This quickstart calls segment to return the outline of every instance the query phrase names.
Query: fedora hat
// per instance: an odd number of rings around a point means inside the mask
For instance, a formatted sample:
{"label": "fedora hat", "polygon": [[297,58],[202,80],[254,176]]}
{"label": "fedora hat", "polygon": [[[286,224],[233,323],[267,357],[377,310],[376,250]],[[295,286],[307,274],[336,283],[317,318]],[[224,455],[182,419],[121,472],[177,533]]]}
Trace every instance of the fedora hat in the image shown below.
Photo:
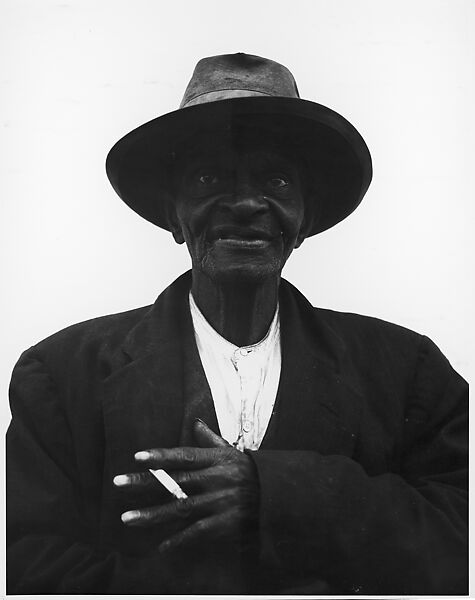
{"label": "fedora hat", "polygon": [[306,202],[310,209],[308,215],[314,215],[307,224],[307,236],[313,235],[331,227],[345,218],[358,206],[367,190],[372,176],[371,156],[361,135],[344,117],[323,105],[301,99],[293,76],[286,67],[268,59],[242,53],[205,58],[198,62],[179,109],[156,118],[135,129],[120,139],[109,152],[106,163],[106,171],[113,188],[126,204],[145,219],[165,229],[170,229],[168,214],[173,204],[172,181],[173,166],[177,155],[198,137],[212,136],[216,132],[228,132],[230,143],[244,132],[268,132],[297,155],[306,169]]}

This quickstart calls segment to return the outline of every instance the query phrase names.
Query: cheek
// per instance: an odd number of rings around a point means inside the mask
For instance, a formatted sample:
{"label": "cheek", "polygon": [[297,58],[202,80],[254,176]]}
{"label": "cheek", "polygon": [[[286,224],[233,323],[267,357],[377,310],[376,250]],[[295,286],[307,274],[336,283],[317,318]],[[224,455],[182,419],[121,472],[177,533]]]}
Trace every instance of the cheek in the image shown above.
{"label": "cheek", "polygon": [[210,200],[196,199],[187,199],[177,206],[177,216],[183,230],[191,233],[193,237],[197,237],[201,235],[209,219],[209,213],[213,204]]}
{"label": "cheek", "polygon": [[303,203],[298,201],[286,207],[282,214],[282,219],[281,221],[284,232],[284,251],[286,258],[290,255],[294,249],[300,245],[301,241],[300,239],[302,230],[305,225],[305,213]]}
{"label": "cheek", "polygon": [[289,236],[290,237],[297,236],[304,222],[304,206],[303,201],[297,200],[292,200],[282,206],[281,218]]}
{"label": "cheek", "polygon": [[193,233],[194,227],[193,211],[191,211],[187,202],[182,204],[178,204],[176,208],[176,212],[178,223],[180,227],[186,242],[189,247],[191,240],[195,237]]}
{"label": "cheek", "polygon": [[203,236],[197,235],[193,232],[192,227],[187,223],[182,223],[181,225],[186,245],[189,253],[194,263],[201,263],[206,255],[207,250],[204,238]]}

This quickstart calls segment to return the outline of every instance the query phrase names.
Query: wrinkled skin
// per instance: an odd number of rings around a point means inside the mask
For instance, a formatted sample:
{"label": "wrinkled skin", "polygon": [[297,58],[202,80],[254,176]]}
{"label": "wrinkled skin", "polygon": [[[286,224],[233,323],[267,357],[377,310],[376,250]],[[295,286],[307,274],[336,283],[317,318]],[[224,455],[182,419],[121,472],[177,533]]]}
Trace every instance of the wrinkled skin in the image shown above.
{"label": "wrinkled skin", "polygon": [[[199,307],[212,326],[224,337],[239,346],[255,343],[265,335],[276,309],[281,271],[294,248],[301,244],[307,232],[306,227],[301,173],[294,162],[281,151],[255,143],[236,149],[213,139],[210,145],[205,144],[178,160],[175,170],[175,211],[171,217],[171,227],[176,242],[186,244],[192,260],[192,293]],[[233,556],[212,573],[195,570],[202,577],[200,581],[188,578],[188,587],[177,588],[175,593],[218,593],[217,577],[224,576],[223,592],[239,593],[240,574],[233,569],[240,555],[245,555],[258,529],[259,482],[252,458],[234,448],[199,420],[194,424],[195,448],[145,449],[136,456],[138,471],[114,480],[117,487],[139,491],[159,484],[145,468],[165,468],[190,496],[187,500],[173,500],[167,504],[126,512],[122,517],[126,527],[147,527],[164,523],[179,524],[178,531],[159,545],[162,556],[171,557],[172,564],[183,567],[183,557],[188,550],[213,549],[218,560],[221,549],[232,548]]]}
{"label": "wrinkled skin", "polygon": [[[249,457],[234,448],[200,421],[195,421],[194,426],[194,437],[199,447],[180,447],[168,449],[150,449],[136,454],[137,466],[154,469],[163,468],[172,475],[189,497],[184,500],[173,500],[166,504],[126,512],[121,516],[125,525],[133,527],[149,527],[171,522],[182,529],[161,543],[158,549],[173,576],[170,581],[171,593],[246,593],[246,585],[241,570],[241,564],[247,560],[258,531],[259,486],[254,465]],[[115,486],[126,490],[145,491],[160,485],[149,471],[139,471],[114,478]],[[210,553],[214,555],[214,561],[208,561]]]}
{"label": "wrinkled skin", "polygon": [[[254,466],[250,458],[234,448],[222,438],[213,432],[201,421],[195,421],[194,426],[194,437],[200,447],[180,447],[168,449],[150,449],[136,454],[137,464],[148,469],[166,469],[189,496],[186,500],[175,500],[167,504],[127,512],[121,516],[126,525],[143,527],[173,521],[193,522],[160,545],[159,550],[163,552],[186,544],[195,545],[203,542],[204,536],[209,544],[225,538],[239,542],[244,531],[252,529],[256,523],[258,504],[258,484]],[[121,475],[120,486],[136,490],[154,488],[158,483],[150,472],[145,471]]]}
{"label": "wrinkled skin", "polygon": [[178,159],[175,169],[175,211],[171,217],[171,227],[177,243],[186,242],[192,261],[192,292],[198,307],[215,330],[228,340],[239,346],[255,343],[265,336],[277,306],[281,271],[293,250],[300,245],[308,232],[309,222],[305,214],[304,197],[305,179],[294,157],[288,155],[278,146],[255,141],[235,146],[218,137],[209,140]]}
{"label": "wrinkled skin", "polygon": [[216,149],[204,148],[201,152],[186,158],[186,164],[177,167],[176,184],[176,222],[174,226],[174,236],[179,243],[186,242],[191,257],[194,274],[200,276],[204,275],[216,281],[252,281],[257,283],[270,276],[278,276],[294,248],[301,244],[306,233],[303,228],[304,208],[299,172],[295,164],[281,152],[274,149],[253,146],[239,151],[226,148]]}

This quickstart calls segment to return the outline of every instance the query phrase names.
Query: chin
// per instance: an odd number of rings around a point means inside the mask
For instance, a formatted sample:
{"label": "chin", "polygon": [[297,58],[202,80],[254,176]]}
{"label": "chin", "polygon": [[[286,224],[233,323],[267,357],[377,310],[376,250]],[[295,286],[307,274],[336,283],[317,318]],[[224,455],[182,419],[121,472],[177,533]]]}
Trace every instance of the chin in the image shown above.
{"label": "chin", "polygon": [[216,283],[240,285],[238,284],[251,285],[257,285],[263,282],[267,279],[279,275],[281,270],[281,265],[276,262],[271,261],[266,263],[258,264],[246,264],[238,263],[221,265],[219,264],[208,265],[204,271],[206,275]]}

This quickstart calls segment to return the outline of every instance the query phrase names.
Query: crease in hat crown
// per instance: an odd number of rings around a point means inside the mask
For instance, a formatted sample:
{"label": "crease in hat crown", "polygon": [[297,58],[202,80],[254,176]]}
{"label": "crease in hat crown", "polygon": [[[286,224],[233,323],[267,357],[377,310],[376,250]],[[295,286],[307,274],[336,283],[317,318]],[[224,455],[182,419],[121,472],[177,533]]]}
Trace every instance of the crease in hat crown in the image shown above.
{"label": "crease in hat crown", "polygon": [[286,67],[274,61],[253,55],[242,53],[237,53],[203,58],[197,63],[191,79],[186,89],[180,108],[226,99],[258,96],[300,98],[294,77]]}

